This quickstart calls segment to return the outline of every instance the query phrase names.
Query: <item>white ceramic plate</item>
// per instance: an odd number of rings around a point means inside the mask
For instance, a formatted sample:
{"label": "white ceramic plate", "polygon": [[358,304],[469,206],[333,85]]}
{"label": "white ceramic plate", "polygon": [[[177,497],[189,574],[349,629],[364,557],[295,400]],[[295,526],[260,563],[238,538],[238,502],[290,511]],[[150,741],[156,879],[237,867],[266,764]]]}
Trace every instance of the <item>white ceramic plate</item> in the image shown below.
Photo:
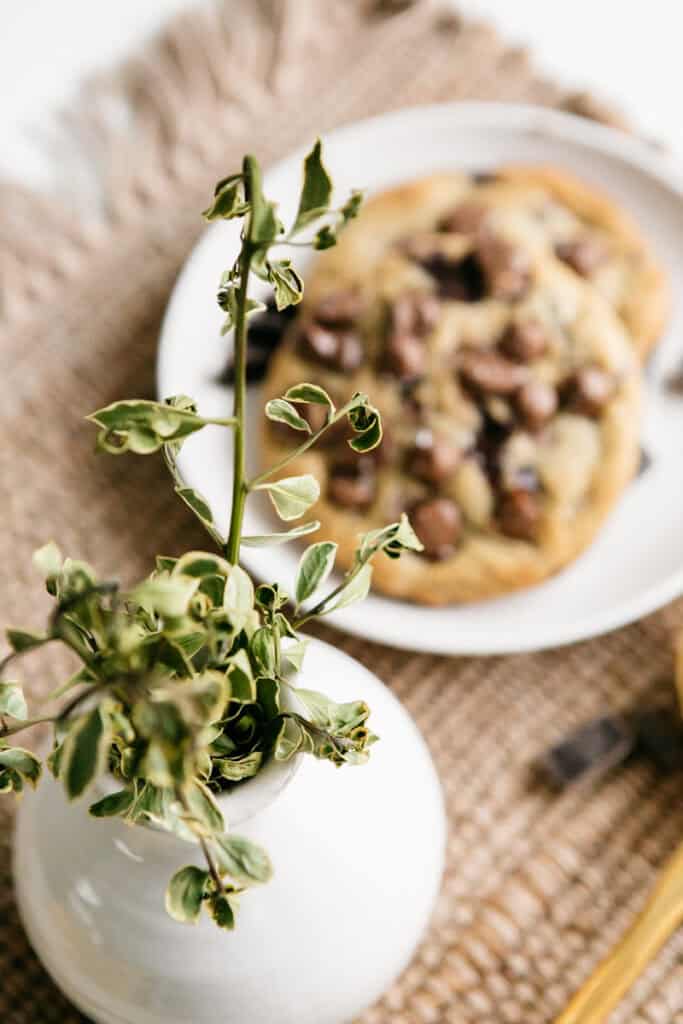
{"label": "white ceramic plate", "polygon": [[[683,187],[665,158],[642,142],[575,117],[540,108],[498,104],[460,103],[409,109],[347,126],[325,138],[325,157],[340,197],[356,186],[372,192],[413,177],[448,168],[487,169],[508,161],[555,163],[606,189],[636,217],[667,267],[675,304],[666,335],[648,365],[643,445],[653,463],[629,488],[593,546],[566,570],[544,584],[510,596],[466,606],[431,610],[376,595],[335,615],[334,624],[350,632],[401,647],[448,654],[495,653],[532,650],[561,645],[611,630],[659,607],[683,591],[683,398],[667,394],[662,382],[683,357]],[[233,396],[216,380],[226,361],[226,340],[219,336],[222,315],[214,303],[219,274],[234,259],[239,231],[233,222],[209,227],[178,279],[163,326],[158,363],[158,395],[191,394],[203,415],[229,415]],[[185,481],[208,498],[218,525],[227,533],[231,487],[231,438],[228,431],[212,426],[186,441],[179,462]],[[243,561],[259,578],[292,583],[301,548],[292,544],[274,548],[243,549]],[[265,194],[280,201],[285,220],[295,213],[303,150],[270,169],[265,180]],[[254,497],[248,504],[245,533],[267,533],[273,526],[269,510]],[[258,390],[251,394],[251,437],[262,411]],[[248,454],[253,469],[259,464],[253,444]],[[298,264],[305,273],[307,259]]]}

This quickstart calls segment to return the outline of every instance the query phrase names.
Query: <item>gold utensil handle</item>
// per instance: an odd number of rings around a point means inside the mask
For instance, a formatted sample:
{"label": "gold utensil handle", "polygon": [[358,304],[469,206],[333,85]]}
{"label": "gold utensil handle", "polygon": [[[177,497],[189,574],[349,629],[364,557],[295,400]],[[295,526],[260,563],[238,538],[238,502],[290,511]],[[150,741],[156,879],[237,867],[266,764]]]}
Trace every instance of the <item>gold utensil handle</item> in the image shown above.
{"label": "gold utensil handle", "polygon": [[566,1009],[554,1024],[603,1024],[624,995],[645,969],[665,942],[683,921],[683,844],[681,844],[663,870],[642,912],[612,951],[575,995]]}

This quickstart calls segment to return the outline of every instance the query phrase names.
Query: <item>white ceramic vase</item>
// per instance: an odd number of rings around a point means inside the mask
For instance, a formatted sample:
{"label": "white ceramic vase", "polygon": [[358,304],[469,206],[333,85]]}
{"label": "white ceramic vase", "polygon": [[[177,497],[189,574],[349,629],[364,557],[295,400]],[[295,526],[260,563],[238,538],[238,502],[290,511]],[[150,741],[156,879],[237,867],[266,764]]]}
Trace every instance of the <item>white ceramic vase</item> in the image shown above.
{"label": "white ceramic vase", "polygon": [[96,1024],[344,1024],[380,996],[410,959],[425,928],[439,888],[445,844],[445,820],[440,786],[428,751],[412,720],[391,693],[362,666],[330,645],[313,640],[299,684],[322,690],[336,700],[365,699],[372,708],[371,726],[381,737],[365,767],[338,769],[305,756],[288,765],[273,764],[222,800],[228,826],[265,846],[274,864],[273,881],[244,894],[235,932],[220,932],[207,918],[194,927],[175,924],[164,912],[164,889],[177,867],[202,860],[196,848],[162,832],[87,817],[87,800],[68,805],[61,788],[49,777],[23,801],[18,812],[15,851],[17,901],[31,943],[58,985]]}

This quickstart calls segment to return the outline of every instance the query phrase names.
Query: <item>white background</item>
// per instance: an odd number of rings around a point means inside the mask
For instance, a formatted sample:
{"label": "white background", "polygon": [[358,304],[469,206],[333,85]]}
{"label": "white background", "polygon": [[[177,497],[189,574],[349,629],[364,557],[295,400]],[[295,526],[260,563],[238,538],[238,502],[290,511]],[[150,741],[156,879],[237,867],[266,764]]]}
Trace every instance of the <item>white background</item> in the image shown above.
{"label": "white background", "polygon": [[[679,0],[651,0],[647,3],[621,0],[462,0],[456,5],[463,13],[486,16],[493,20],[511,41],[530,45],[538,66],[572,87],[592,87],[601,95],[618,103],[629,113],[644,134],[663,141],[683,157],[683,117],[679,106],[683,91],[682,6]],[[0,11],[0,173],[9,172],[34,181],[44,180],[48,173],[39,151],[40,139],[48,129],[55,110],[69,101],[83,75],[118,58],[149,36],[169,15],[192,5],[186,0],[115,0],[1,0]],[[308,3],[315,14],[315,0],[299,0]]]}

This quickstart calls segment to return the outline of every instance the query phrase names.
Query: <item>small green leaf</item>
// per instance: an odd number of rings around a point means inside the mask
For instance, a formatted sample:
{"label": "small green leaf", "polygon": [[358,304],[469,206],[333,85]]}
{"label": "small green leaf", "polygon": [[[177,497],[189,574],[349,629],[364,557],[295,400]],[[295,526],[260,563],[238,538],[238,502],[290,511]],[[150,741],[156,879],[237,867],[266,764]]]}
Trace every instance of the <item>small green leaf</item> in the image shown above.
{"label": "small green leaf", "polygon": [[298,526],[286,532],[275,533],[264,535],[244,536],[241,540],[241,544],[248,547],[258,547],[270,545],[279,545],[300,537],[309,534],[318,530],[320,526],[319,522],[314,520],[308,523]]}
{"label": "small green leaf", "polygon": [[19,684],[7,682],[0,682],[0,715],[7,715],[17,720],[23,721],[27,720],[28,712],[27,704],[21,688]]}
{"label": "small green leaf", "polygon": [[208,221],[220,219],[230,219],[244,215],[249,209],[249,204],[245,202],[242,178],[242,174],[237,174],[224,179],[216,185],[213,203],[201,215]]}
{"label": "small green leaf", "polygon": [[177,922],[196,924],[199,919],[210,876],[208,872],[195,866],[187,866],[178,871],[171,880],[167,888],[165,903],[168,914]]}
{"label": "small green leaf", "polygon": [[228,874],[233,880],[246,884],[261,884],[267,882],[272,875],[272,866],[267,854],[261,847],[246,838],[229,834],[214,837],[214,841],[217,857],[221,872]]}
{"label": "small green leaf", "polygon": [[415,534],[404,512],[399,522],[382,528],[371,531],[362,536],[357,552],[358,561],[365,561],[378,551],[384,551],[389,558],[397,558],[405,550],[418,552],[423,550],[423,546]]}
{"label": "small green leaf", "polygon": [[64,742],[60,763],[59,777],[63,782],[68,796],[71,800],[80,796],[85,790],[105,769],[111,741],[111,730],[108,718],[101,707],[96,707],[71,726]]}
{"label": "small green leaf", "polygon": [[303,431],[309,434],[312,432],[310,425],[297,411],[290,403],[283,399],[275,399],[268,402],[265,408],[265,415],[270,421],[283,423],[296,430]]}
{"label": "small green leaf", "polygon": [[293,667],[296,672],[301,671],[308,644],[308,640],[300,640],[282,647],[282,657]]}
{"label": "small green leaf", "polygon": [[173,398],[164,403],[147,400],[131,400],[116,402],[91,414],[86,418],[101,428],[97,441],[98,448],[113,454],[119,454],[129,450],[138,454],[148,454],[159,450],[164,444],[172,442],[178,445],[186,438],[206,425],[206,421],[188,408],[173,403]]}
{"label": "small green leaf", "polygon": [[231,699],[240,703],[252,703],[256,698],[256,687],[248,655],[242,648],[231,657],[228,667],[228,676],[231,686]]}
{"label": "small green leaf", "polygon": [[199,580],[184,576],[174,576],[172,577],[161,577],[149,579],[138,585],[132,592],[133,599],[149,612],[158,614],[166,618],[177,618],[186,614],[191,600],[199,585]]}
{"label": "small green leaf", "polygon": [[223,816],[214,796],[206,786],[196,781],[187,789],[187,798],[193,826],[205,835],[211,835],[217,832],[222,832],[225,827]]}
{"label": "small green leaf", "polygon": [[372,573],[372,567],[369,563],[362,566],[356,575],[352,577],[338,596],[329,606],[325,606],[323,610],[323,614],[327,614],[341,609],[366,598],[370,588]]}
{"label": "small green leaf", "polygon": [[332,183],[329,175],[322,161],[322,145],[321,140],[317,139],[311,151],[305,158],[303,168],[303,181],[298,210],[292,230],[292,234],[298,231],[327,210],[332,192]]}
{"label": "small green leaf", "polygon": [[199,551],[189,551],[182,556],[176,561],[173,571],[173,576],[185,576],[202,579],[206,577],[219,575],[227,578],[231,571],[231,566],[224,558],[211,552]]}
{"label": "small green leaf", "polygon": [[41,574],[47,585],[48,592],[54,595],[56,591],[56,587],[55,582],[61,572],[63,563],[63,556],[58,546],[52,540],[45,545],[33,553],[33,563]]}
{"label": "small green leaf", "polygon": [[363,202],[364,196],[363,192],[359,190],[353,190],[347,200],[341,208],[341,214],[344,223],[357,217]]}
{"label": "small green leaf", "polygon": [[223,607],[229,618],[235,633],[239,633],[246,626],[253,614],[254,606],[254,590],[252,582],[247,573],[239,565],[230,566],[230,571],[224,588]]}
{"label": "small green leaf", "polygon": [[300,604],[312,595],[315,591],[328,577],[333,568],[337,550],[337,544],[330,542],[319,542],[308,547],[301,557],[296,575],[295,592],[297,604]]}
{"label": "small green leaf", "polygon": [[172,557],[157,555],[155,561],[157,572],[171,572],[177,562],[177,559]]}
{"label": "small green leaf", "polygon": [[252,201],[251,241],[267,243],[276,241],[278,236],[282,234],[284,230],[283,226],[277,215],[277,205],[267,200],[261,195],[259,202]]}
{"label": "small green leaf", "polygon": [[235,914],[237,899],[229,894],[219,893],[214,893],[210,895],[208,902],[208,909],[216,925],[220,928],[227,930],[233,930],[235,926]]}
{"label": "small green leaf", "polygon": [[313,248],[319,251],[323,251],[335,246],[337,242],[337,237],[333,228],[329,225],[324,225],[315,235],[313,241]]}
{"label": "small green leaf", "polygon": [[303,296],[303,281],[299,274],[292,266],[290,260],[285,259],[267,263],[268,279],[273,287],[276,306],[278,312],[300,302]]}
{"label": "small green leaf", "polygon": [[299,752],[304,741],[304,734],[298,722],[291,718],[286,718],[283,723],[281,729],[274,746],[274,756],[277,761],[288,761]]}
{"label": "small green leaf", "polygon": [[175,486],[175,492],[192,511],[214,539],[223,547],[225,540],[216,528],[211,510],[205,498],[194,489],[184,486]]}
{"label": "small green leaf", "polygon": [[261,627],[255,631],[250,642],[250,652],[258,673],[266,675],[273,674],[275,667],[274,638],[272,630],[268,627]]}
{"label": "small green leaf", "polygon": [[287,594],[282,591],[278,584],[261,584],[256,588],[255,597],[255,602],[260,608],[273,612],[278,610],[286,604],[288,600]]}
{"label": "small green leaf", "polygon": [[213,758],[213,764],[218,771],[221,777],[229,781],[235,782],[255,776],[260,769],[263,761],[263,753],[257,750],[239,758]]}
{"label": "small green leaf", "polygon": [[366,453],[377,447],[381,442],[383,434],[380,413],[368,403],[365,396],[358,394],[354,398],[361,400],[357,406],[349,410],[348,417],[349,422],[356,436],[348,442],[350,447],[358,453]]}
{"label": "small green leaf", "polygon": [[307,474],[300,476],[284,478],[278,481],[259,485],[257,489],[266,490],[271,501],[280,518],[287,522],[302,517],[306,512],[318,499],[320,495],[320,487],[313,475]]}
{"label": "small green leaf", "polygon": [[15,629],[6,629],[6,635],[7,639],[14,652],[18,653],[22,653],[42,645],[48,641],[49,637],[43,635]]}
{"label": "small green leaf", "polygon": [[237,320],[238,313],[237,286],[233,283],[226,283],[222,281],[217,294],[217,302],[219,307],[227,314],[221,328],[221,335],[224,336],[233,328]]}
{"label": "small green leaf", "polygon": [[89,807],[89,814],[94,817],[99,818],[119,816],[125,815],[132,805],[134,798],[134,793],[132,789],[124,789],[106,796]]}
{"label": "small green leaf", "polygon": [[280,685],[276,679],[269,677],[262,677],[257,680],[257,700],[265,715],[266,719],[272,719],[276,717],[280,714]]}
{"label": "small green leaf", "polygon": [[403,513],[395,533],[387,543],[385,543],[383,550],[388,557],[393,558],[399,557],[403,551],[411,551],[420,552],[424,550],[424,546],[415,533],[408,519],[407,515]]}
{"label": "small green leaf", "polygon": [[[34,788],[39,780],[42,772],[41,762],[33,753],[20,747],[0,747],[0,769],[5,769],[9,772],[19,776],[20,780],[25,780]],[[15,781],[14,788],[21,789],[21,785],[17,786]]]}
{"label": "small green leaf", "polygon": [[328,393],[320,386],[308,383],[301,383],[288,389],[283,398],[292,402],[298,402],[304,404],[320,404],[328,407],[330,411],[328,418],[335,413],[335,407]]}
{"label": "small green leaf", "polygon": [[295,692],[297,696],[307,708],[314,724],[322,728],[327,729],[338,735],[350,734],[358,726],[363,724],[369,716],[369,709],[367,704],[362,701],[338,703],[316,691],[297,688]]}

